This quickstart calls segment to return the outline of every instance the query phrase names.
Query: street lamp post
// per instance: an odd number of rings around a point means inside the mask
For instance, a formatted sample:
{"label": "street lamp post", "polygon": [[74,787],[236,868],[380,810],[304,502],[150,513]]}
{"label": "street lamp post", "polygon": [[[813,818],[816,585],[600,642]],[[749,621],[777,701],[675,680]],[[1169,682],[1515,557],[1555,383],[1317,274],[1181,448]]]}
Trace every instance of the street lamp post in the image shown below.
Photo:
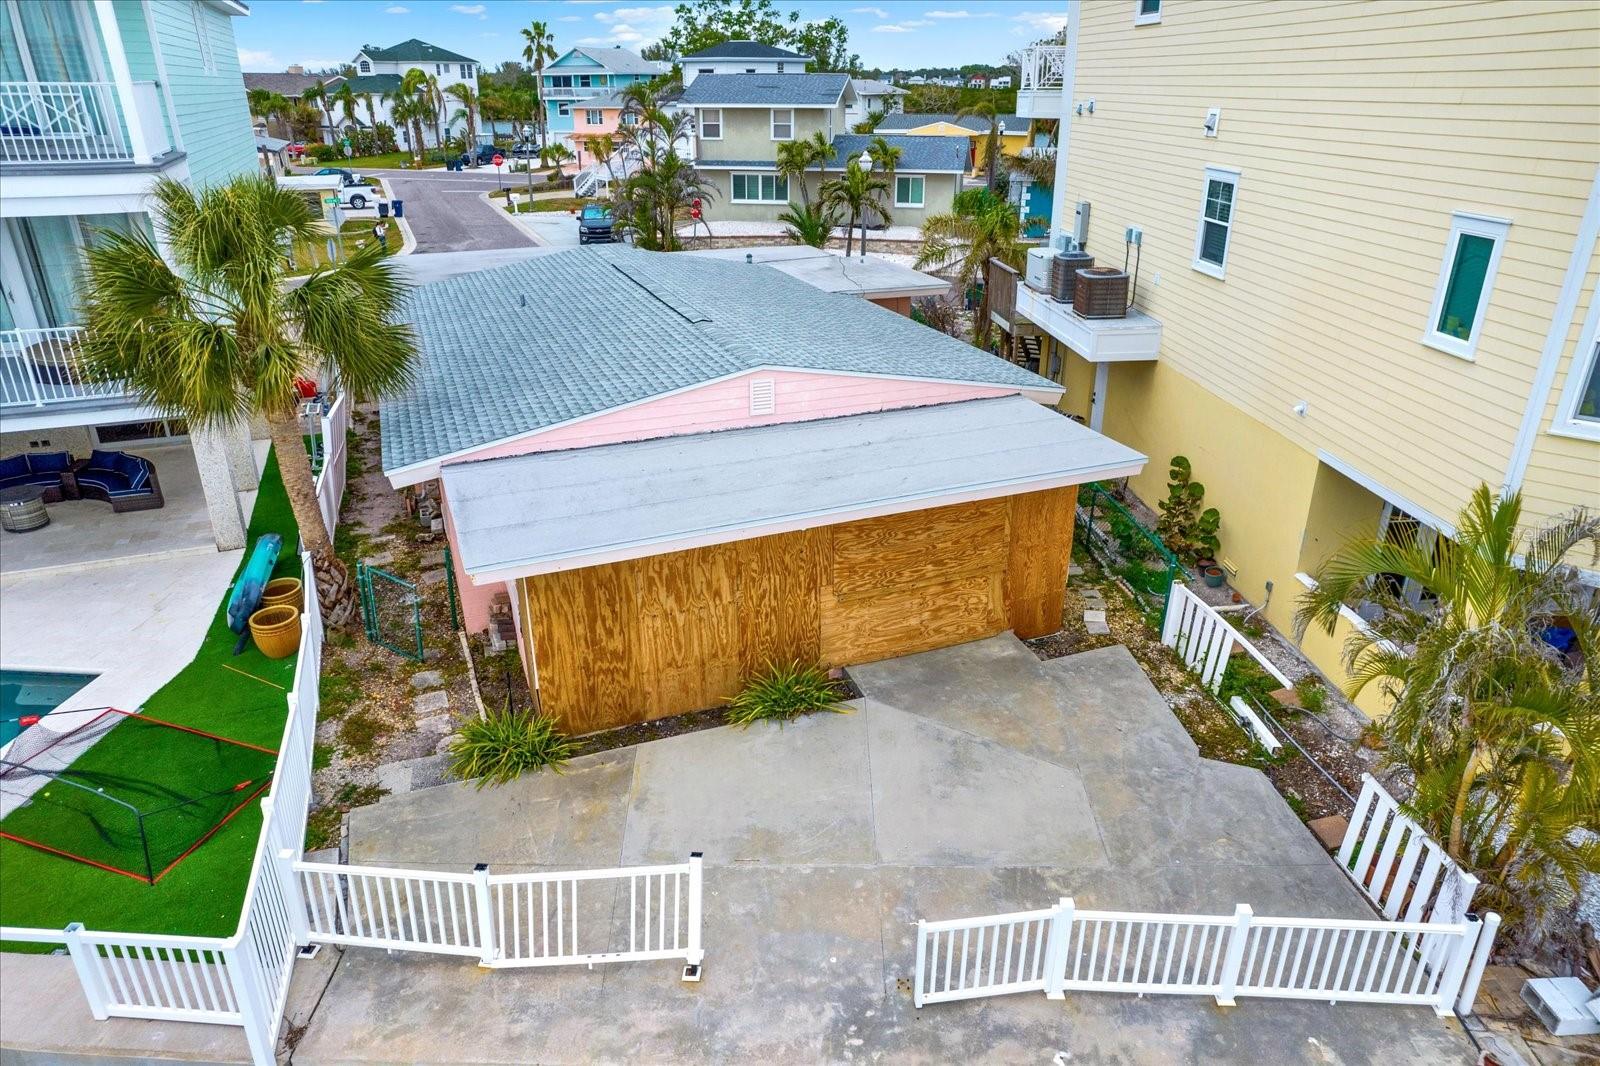
{"label": "street lamp post", "polygon": [[[867,229],[865,204],[861,213],[861,258],[865,261],[867,240],[866,235]],[[870,150],[864,150],[861,155],[859,161],[864,174],[870,176],[874,163]]]}

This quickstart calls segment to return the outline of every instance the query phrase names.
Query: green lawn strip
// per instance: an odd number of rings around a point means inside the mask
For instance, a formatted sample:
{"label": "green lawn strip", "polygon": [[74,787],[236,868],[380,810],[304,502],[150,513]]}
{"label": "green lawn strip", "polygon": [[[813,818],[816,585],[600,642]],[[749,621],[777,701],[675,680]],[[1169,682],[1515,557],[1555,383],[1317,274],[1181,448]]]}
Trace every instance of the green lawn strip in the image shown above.
{"label": "green lawn strip", "polygon": [[[336,262],[341,262],[351,254],[367,244],[377,240],[372,231],[378,220],[371,217],[346,220],[340,227],[340,237],[336,242]],[[330,235],[295,242],[294,248],[294,269],[300,273],[308,273],[315,269],[331,265],[327,253],[327,245]],[[404,242],[397,226],[389,223],[385,255],[390,256],[398,254]]]}
{"label": "green lawn strip", "polygon": [[[228,936],[235,930],[261,825],[259,801],[253,801],[154,886],[0,839],[0,924],[58,929],[75,920],[94,930]],[[145,702],[146,715],[274,750],[279,746],[287,709],[285,697],[293,678],[295,659],[269,660],[249,642],[240,656],[231,654],[237,637],[227,626],[225,593],[195,659]],[[113,775],[136,773],[153,784],[172,783],[193,789],[197,784],[187,767],[195,749],[163,735],[168,731],[119,725],[72,764],[75,771]],[[297,528],[276,462],[269,457],[249,525],[249,545],[264,533],[278,532],[284,545],[273,576],[301,576]],[[219,773],[218,788],[236,785],[237,763],[218,769],[215,759],[207,762]],[[7,830],[39,815],[26,806],[0,823]],[[5,944],[5,950],[50,951],[50,946]]]}

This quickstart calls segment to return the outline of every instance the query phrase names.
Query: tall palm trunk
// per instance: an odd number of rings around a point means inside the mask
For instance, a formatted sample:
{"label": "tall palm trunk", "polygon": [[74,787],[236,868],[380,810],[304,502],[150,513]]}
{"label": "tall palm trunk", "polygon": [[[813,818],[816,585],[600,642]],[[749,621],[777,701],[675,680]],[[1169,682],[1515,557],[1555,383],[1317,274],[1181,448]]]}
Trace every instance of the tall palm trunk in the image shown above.
{"label": "tall palm trunk", "polygon": [[846,259],[850,258],[853,251],[853,241],[857,219],[857,215],[853,209],[851,216],[850,222],[847,228],[847,236]]}
{"label": "tall palm trunk", "polygon": [[353,621],[356,602],[347,567],[336,555],[322,516],[301,425],[292,413],[269,418],[268,423],[275,454],[286,492],[296,519],[302,544],[311,555],[319,602],[325,621],[332,626],[342,629]]}

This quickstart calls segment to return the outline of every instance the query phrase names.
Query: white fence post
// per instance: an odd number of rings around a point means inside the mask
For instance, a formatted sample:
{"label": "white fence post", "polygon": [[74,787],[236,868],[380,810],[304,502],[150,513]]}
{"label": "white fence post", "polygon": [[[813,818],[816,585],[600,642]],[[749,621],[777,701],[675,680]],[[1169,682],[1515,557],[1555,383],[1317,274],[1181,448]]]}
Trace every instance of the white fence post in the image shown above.
{"label": "white fence post", "polygon": [[926,941],[927,937],[925,920],[919,919],[917,923],[915,963],[916,969],[913,987],[914,1008],[919,1009],[923,1007],[926,960]]}
{"label": "white fence post", "polygon": [[1249,935],[1253,911],[1248,904],[1240,904],[1236,906],[1235,919],[1219,979],[1219,986],[1215,996],[1218,1005],[1235,1006],[1235,992],[1242,965],[1246,942]]}
{"label": "white fence post", "polygon": [[1045,991],[1048,999],[1064,999],[1065,963],[1066,950],[1072,934],[1075,906],[1072,897],[1061,897],[1051,919],[1045,954]]}
{"label": "white fence post", "polygon": [[480,966],[489,967],[496,959],[495,932],[489,887],[489,874],[487,864],[479,863],[473,868],[475,906],[480,952]]}
{"label": "white fence post", "polygon": [[1482,923],[1474,917],[1468,916],[1462,920],[1463,933],[1452,939],[1452,947],[1441,978],[1438,991],[1438,1002],[1433,1006],[1438,1017],[1454,1016],[1457,997],[1461,993],[1463,981],[1475,953],[1475,949],[1482,929]]}
{"label": "white fence post", "polygon": [[1497,912],[1489,912],[1484,915],[1470,964],[1465,976],[1460,993],[1456,1001],[1456,1013],[1463,1017],[1473,1013],[1474,1004],[1484,970],[1486,966],[1501,919]]}
{"label": "white fence post", "polygon": [[294,869],[296,849],[286,847],[278,849],[276,859],[273,863],[280,885],[289,926],[296,945],[303,948],[310,944],[310,932],[307,908],[301,886],[301,879]]}
{"label": "white fence post", "polygon": [[73,922],[64,928],[64,938],[93,1017],[98,1020],[106,1020],[109,1016],[107,1009],[107,997],[105,988],[103,966],[96,946],[84,943],[82,939],[84,928],[81,923]]}
{"label": "white fence post", "polygon": [[253,1063],[257,1066],[272,1066],[276,1060],[276,1036],[267,996],[250,950],[241,945],[223,950],[223,956]]}
{"label": "white fence post", "polygon": [[[703,853],[697,851],[691,853],[689,861],[689,889],[687,919],[687,948],[685,957],[687,966],[696,968],[694,978],[698,980],[698,967],[703,963],[704,953],[702,944],[703,888]],[[685,980],[690,978],[686,967]]]}

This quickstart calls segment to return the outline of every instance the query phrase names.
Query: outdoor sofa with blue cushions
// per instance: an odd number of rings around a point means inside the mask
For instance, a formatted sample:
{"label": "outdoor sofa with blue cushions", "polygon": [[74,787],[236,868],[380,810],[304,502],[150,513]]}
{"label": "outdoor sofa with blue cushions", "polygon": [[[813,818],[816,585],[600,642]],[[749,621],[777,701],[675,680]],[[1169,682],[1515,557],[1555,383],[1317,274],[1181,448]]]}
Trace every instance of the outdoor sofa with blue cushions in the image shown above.
{"label": "outdoor sofa with blue cushions", "polygon": [[88,458],[73,465],[73,472],[81,498],[107,501],[115,512],[162,508],[164,504],[154,465],[143,457],[120,451],[109,452],[96,449]]}
{"label": "outdoor sofa with blue cushions", "polygon": [[58,502],[64,499],[62,477],[73,465],[72,457],[67,451],[53,452],[30,452],[0,459],[0,489],[24,486],[34,486],[44,489],[43,498],[45,502]]}

